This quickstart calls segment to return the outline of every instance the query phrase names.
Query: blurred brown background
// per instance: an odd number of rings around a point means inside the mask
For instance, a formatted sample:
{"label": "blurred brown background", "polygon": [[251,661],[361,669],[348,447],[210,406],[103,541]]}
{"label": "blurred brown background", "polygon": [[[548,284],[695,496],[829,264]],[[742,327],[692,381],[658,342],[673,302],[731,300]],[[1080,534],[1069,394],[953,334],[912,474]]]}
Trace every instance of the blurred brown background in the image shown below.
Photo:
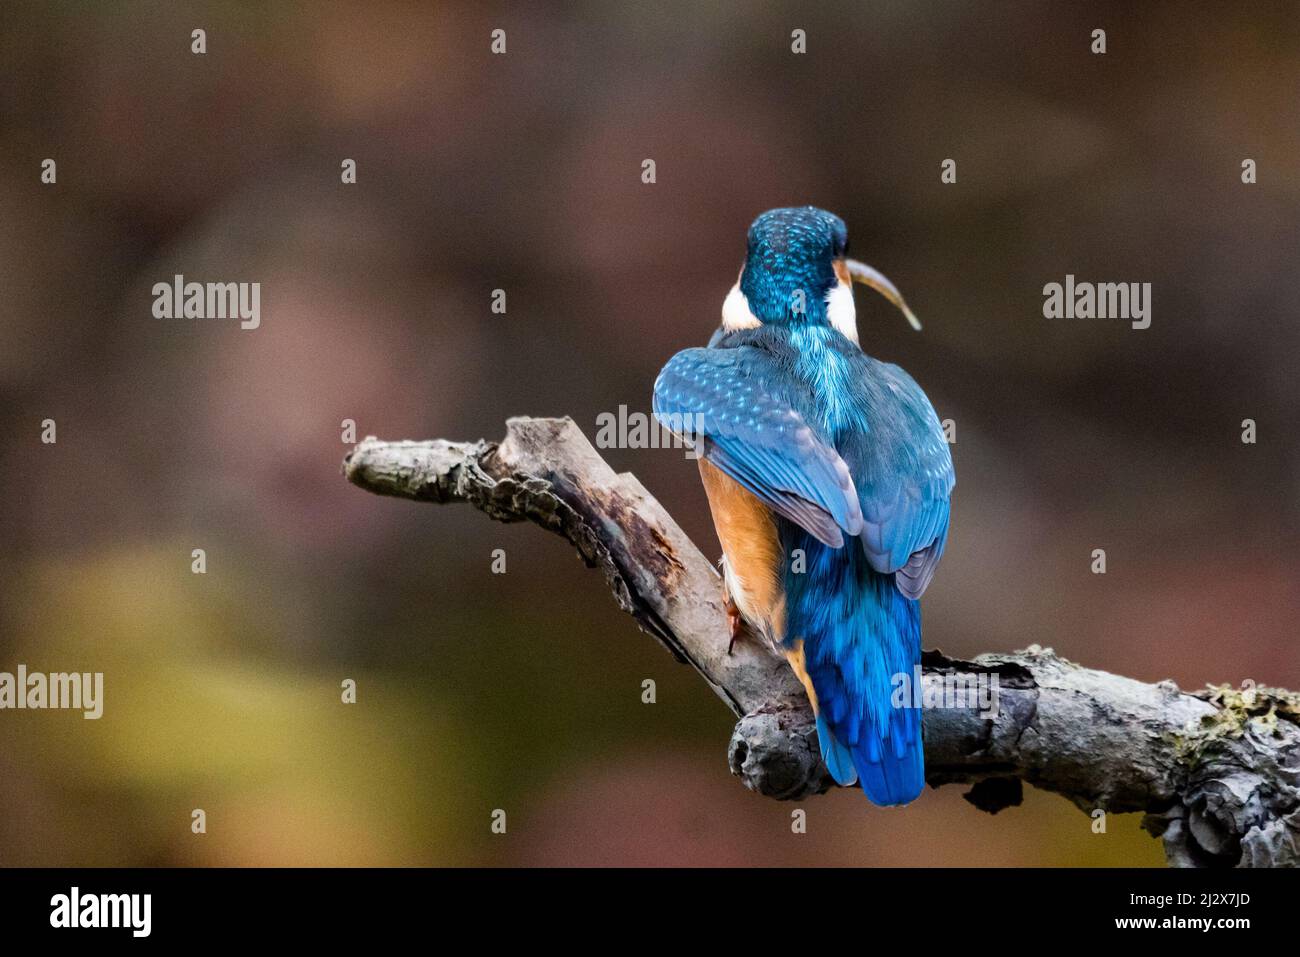
{"label": "blurred brown background", "polygon": [[[857,254],[897,281],[927,326],[919,336],[872,293],[857,294],[865,348],[910,370],[959,431],[951,545],[925,604],[925,645],[962,655],[1043,643],[1080,662],[1153,681],[1300,684],[1296,418],[1300,288],[1300,7],[1289,5],[1089,4],[923,2],[783,4],[72,3],[8,1],[0,18],[0,418],[8,438],[0,455],[0,668],[105,671],[105,716],[96,723],[66,712],[0,712],[0,864],[1160,864],[1162,852],[1129,815],[1093,836],[1087,816],[1047,793],[990,818],[948,787],[889,812],[848,791],[807,802],[809,834],[790,834],[790,806],[749,795],[726,772],[730,715],[698,679],[635,629],[564,543],[532,527],[489,525],[479,514],[372,497],[339,476],[341,420],[383,437],[498,438],[509,414],[570,415],[593,436],[599,412],[648,409],[651,383],[669,354],[707,339],[740,263],[747,224],[767,207],[814,202],[846,218]],[[189,279],[262,282],[262,325],[153,318],[151,286],[180,272]],[[1153,283],[1153,325],[1042,318],[1042,287],[1069,274],[1084,280]],[[612,451],[614,466],[635,471],[710,554],[717,550],[693,464],[668,451]],[[339,704],[339,681],[358,680],[359,704]],[[508,810],[509,834],[488,833],[493,808]],[[491,549],[507,549],[508,574],[490,574]],[[57,159],[58,185],[39,183],[43,158]],[[489,32],[507,30],[507,55],[490,55]],[[207,549],[208,574],[190,574],[193,547]],[[1108,550],[1108,575],[1089,573],[1095,547]],[[358,184],[340,184],[342,159],[358,161]],[[639,703],[645,677],[658,681],[658,705]],[[488,311],[495,287],[508,290],[508,314]],[[207,810],[208,834],[189,833],[194,807]],[[940,184],[939,165],[957,159],[958,184]],[[193,28],[207,30],[207,55],[189,52]],[[792,29],[807,30],[808,54],[790,53]],[[1258,185],[1240,183],[1245,157],[1258,161]],[[1245,417],[1258,421],[1258,445],[1240,442]],[[45,417],[57,420],[58,444],[40,444]],[[1109,34],[1104,57],[1088,50],[1096,27]],[[656,159],[658,183],[641,183],[642,159]]]}

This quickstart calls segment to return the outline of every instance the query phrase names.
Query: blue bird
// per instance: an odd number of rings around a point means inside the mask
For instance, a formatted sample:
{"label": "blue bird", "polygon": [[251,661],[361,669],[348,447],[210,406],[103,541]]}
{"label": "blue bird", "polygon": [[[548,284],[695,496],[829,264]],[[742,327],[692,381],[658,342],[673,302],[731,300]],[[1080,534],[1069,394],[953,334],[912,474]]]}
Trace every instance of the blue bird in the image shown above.
{"label": "blue bird", "polygon": [[881,806],[912,801],[925,785],[921,717],[910,689],[921,651],[919,598],[930,582],[947,540],[954,471],[943,429],[925,393],[902,368],[867,356],[859,346],[851,282],[860,281],[885,295],[918,330],[921,326],[892,283],[874,269],[849,258],[845,222],[831,213],[810,206],[771,210],[759,216],[749,230],[745,263],[722,308],[722,323],[707,347],[680,351],[665,365],[654,386],[653,407],[657,420],[695,443],[703,483],[723,553],[724,591],[734,641],[742,623],[782,652],[806,689],[816,716],[821,753],[831,774],[843,786],[859,782],[869,798]]}

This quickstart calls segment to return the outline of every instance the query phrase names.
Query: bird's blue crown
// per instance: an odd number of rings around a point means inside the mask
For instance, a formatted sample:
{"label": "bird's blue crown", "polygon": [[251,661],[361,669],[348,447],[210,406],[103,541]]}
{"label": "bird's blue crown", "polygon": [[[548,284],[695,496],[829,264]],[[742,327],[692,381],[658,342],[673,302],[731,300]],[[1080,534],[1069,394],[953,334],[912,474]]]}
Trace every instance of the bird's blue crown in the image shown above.
{"label": "bird's blue crown", "polygon": [[844,222],[836,215],[812,206],[773,209],[762,214],[754,221],[748,233],[747,256],[739,285],[754,315],[763,322],[778,322],[820,324],[826,322],[825,294],[838,282],[833,262],[844,257],[847,250],[847,230]]}

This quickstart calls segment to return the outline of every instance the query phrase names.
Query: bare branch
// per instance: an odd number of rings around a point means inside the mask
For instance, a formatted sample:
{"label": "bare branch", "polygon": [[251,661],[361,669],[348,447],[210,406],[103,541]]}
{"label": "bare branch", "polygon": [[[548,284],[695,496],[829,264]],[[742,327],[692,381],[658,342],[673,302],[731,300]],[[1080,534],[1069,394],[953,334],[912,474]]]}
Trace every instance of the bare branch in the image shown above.
{"label": "bare branch", "polygon": [[[1169,680],[1154,685],[1079,666],[1033,645],[1020,653],[982,655],[968,662],[928,651],[923,660],[925,696],[996,674],[998,707],[987,714],[972,707],[927,707],[923,716],[928,783],[969,783],[968,801],[991,814],[1020,802],[1022,781],[1063,795],[1087,813],[1144,812],[1146,828],[1164,839],[1168,861],[1175,865],[1300,866],[1300,695],[1280,690],[1182,692]],[[619,605],[678,659],[692,666],[739,718],[728,749],[731,769],[751,790],[780,799],[798,799],[834,786],[820,759],[813,719],[804,691],[782,658],[759,641],[742,642],[728,655],[728,631],[716,569],[633,475],[614,473],[570,419],[514,418],[502,443],[362,441],[344,461],[347,480],[371,492],[436,503],[467,502],[500,522],[530,521],[568,538],[588,565],[601,569]]]}

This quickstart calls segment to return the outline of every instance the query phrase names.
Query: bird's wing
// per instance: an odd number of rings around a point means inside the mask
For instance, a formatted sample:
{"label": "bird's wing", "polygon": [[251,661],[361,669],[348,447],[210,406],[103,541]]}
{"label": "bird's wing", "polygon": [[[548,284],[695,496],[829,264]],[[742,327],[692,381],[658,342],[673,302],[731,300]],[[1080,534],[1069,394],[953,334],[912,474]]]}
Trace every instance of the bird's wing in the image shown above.
{"label": "bird's wing", "polygon": [[896,573],[896,586],[907,598],[919,598],[929,583],[946,544],[949,521],[949,500],[955,481],[950,451],[938,417],[923,391],[908,374],[895,365],[869,360],[873,402],[867,431],[848,448],[841,447],[856,479],[864,520],[863,541],[870,565],[881,573]]}
{"label": "bird's wing", "polygon": [[799,412],[788,389],[794,387],[770,353],[750,345],[724,349],[693,348],[680,352],[667,363],[655,383],[653,401],[656,418],[667,428],[700,442],[699,453],[771,508],[833,548],[843,547],[843,535],[858,536],[864,528],[858,493],[848,466],[822,433]]}

